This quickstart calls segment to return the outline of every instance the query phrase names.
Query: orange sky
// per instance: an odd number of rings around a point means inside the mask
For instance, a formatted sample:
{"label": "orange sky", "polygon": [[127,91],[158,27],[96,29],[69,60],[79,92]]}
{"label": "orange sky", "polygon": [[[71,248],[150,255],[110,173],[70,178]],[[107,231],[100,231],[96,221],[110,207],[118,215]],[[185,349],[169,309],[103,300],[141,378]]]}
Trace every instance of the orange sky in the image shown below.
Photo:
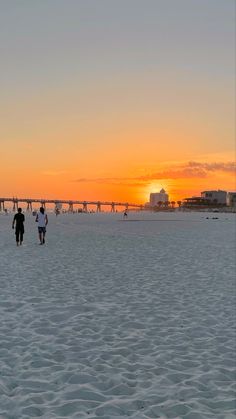
{"label": "orange sky", "polygon": [[[3,51],[0,81],[1,94],[0,117],[1,164],[0,169],[0,197],[21,197],[108,200],[142,203],[148,201],[150,192],[157,192],[164,186],[173,201],[197,194],[206,189],[235,190],[235,80],[234,2],[223,2],[216,0],[213,8],[210,0],[178,0],[178,8],[168,2],[147,0],[139,3],[130,0],[129,5],[122,0],[112,7],[107,0],[88,6],[83,0],[63,2],[49,1],[32,3],[29,7],[14,0],[3,6],[4,17],[0,22],[0,43]],[[54,15],[55,5],[58,13]]]}

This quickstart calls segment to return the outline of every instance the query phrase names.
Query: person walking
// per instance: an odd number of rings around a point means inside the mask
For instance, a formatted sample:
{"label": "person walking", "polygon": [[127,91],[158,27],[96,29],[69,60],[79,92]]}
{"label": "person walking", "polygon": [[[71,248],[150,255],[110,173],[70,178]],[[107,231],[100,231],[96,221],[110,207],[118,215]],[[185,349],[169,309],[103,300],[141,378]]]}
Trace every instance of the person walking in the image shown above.
{"label": "person walking", "polygon": [[46,227],[48,223],[48,218],[44,208],[42,207],[40,207],[39,213],[37,213],[35,222],[38,222],[38,230],[40,243],[38,244],[42,245],[45,244]]}
{"label": "person walking", "polygon": [[123,214],[123,218],[126,219],[127,219],[128,215],[128,213],[127,209],[126,209]]}
{"label": "person walking", "polygon": [[12,224],[12,229],[16,228],[15,229],[16,241],[17,246],[22,245],[23,241],[24,229],[24,225],[25,217],[23,213],[22,215],[22,208],[18,208],[18,211],[14,216]]}

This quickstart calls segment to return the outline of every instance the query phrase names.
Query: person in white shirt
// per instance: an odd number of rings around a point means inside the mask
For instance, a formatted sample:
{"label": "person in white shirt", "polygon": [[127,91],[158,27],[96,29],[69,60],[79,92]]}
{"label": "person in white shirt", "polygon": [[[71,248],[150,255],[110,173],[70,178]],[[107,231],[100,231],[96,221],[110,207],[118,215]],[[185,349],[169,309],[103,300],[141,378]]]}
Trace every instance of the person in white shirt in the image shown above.
{"label": "person in white shirt", "polygon": [[40,245],[42,245],[45,243],[46,227],[48,223],[48,218],[44,208],[42,207],[40,207],[40,209],[36,216],[36,220],[34,221],[38,222],[38,231],[39,235]]}

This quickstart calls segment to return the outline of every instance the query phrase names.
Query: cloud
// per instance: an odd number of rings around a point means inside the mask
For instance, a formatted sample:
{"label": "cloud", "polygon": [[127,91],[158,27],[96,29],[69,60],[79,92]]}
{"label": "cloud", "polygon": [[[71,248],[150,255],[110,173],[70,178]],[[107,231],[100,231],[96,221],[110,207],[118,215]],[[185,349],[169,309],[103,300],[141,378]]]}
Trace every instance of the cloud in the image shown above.
{"label": "cloud", "polygon": [[131,178],[109,178],[105,177],[107,178],[80,178],[73,180],[73,182],[84,183],[90,183],[103,184],[116,186],[135,187],[141,187],[144,185],[144,181],[142,180],[130,177]]}
{"label": "cloud", "polygon": [[113,177],[107,178],[107,177],[105,178],[79,178],[74,180],[74,182],[83,183],[89,182],[96,183],[114,183],[118,184],[119,182],[123,183],[125,181],[131,180],[134,178],[124,178],[120,177],[120,178]]}
{"label": "cloud", "polygon": [[235,173],[236,169],[236,163],[234,162],[220,162],[206,163],[196,162],[192,161],[194,162],[189,162],[189,167],[197,168],[201,168],[205,170],[206,171],[220,171],[232,173]]}
{"label": "cloud", "polygon": [[208,163],[191,161],[186,163],[178,165],[174,165],[165,170],[146,175],[139,177],[140,180],[148,181],[152,180],[167,179],[176,179],[197,178],[205,178],[213,172],[226,172],[230,174],[236,174],[236,164],[233,162],[228,162],[224,163],[220,162]]}
{"label": "cloud", "polygon": [[235,175],[236,171],[236,166],[235,162],[214,162],[210,163],[202,162],[190,161],[186,163],[169,165],[166,169],[162,170],[152,173],[136,177],[122,177],[86,178],[80,178],[73,181],[78,182],[84,183],[88,182],[97,183],[118,185],[135,186],[140,186],[148,183],[151,181],[156,181],[166,179],[171,180],[179,179],[183,179],[206,178],[211,174],[215,172],[224,172],[230,174]]}
{"label": "cloud", "polygon": [[149,181],[167,179],[198,178],[205,178],[207,175],[206,171],[200,168],[193,168],[188,167],[184,168],[179,168],[169,169],[162,171],[142,176],[137,179],[139,179],[145,181]]}

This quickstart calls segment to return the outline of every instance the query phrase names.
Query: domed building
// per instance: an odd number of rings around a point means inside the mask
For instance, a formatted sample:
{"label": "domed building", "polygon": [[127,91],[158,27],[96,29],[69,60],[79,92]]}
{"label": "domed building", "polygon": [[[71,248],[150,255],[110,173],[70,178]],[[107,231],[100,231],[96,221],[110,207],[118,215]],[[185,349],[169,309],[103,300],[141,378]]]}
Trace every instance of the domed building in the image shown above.
{"label": "domed building", "polygon": [[169,197],[165,190],[162,188],[159,193],[151,193],[150,196],[149,203],[150,207],[154,207],[158,205],[159,201],[160,202],[164,203],[169,201]]}

